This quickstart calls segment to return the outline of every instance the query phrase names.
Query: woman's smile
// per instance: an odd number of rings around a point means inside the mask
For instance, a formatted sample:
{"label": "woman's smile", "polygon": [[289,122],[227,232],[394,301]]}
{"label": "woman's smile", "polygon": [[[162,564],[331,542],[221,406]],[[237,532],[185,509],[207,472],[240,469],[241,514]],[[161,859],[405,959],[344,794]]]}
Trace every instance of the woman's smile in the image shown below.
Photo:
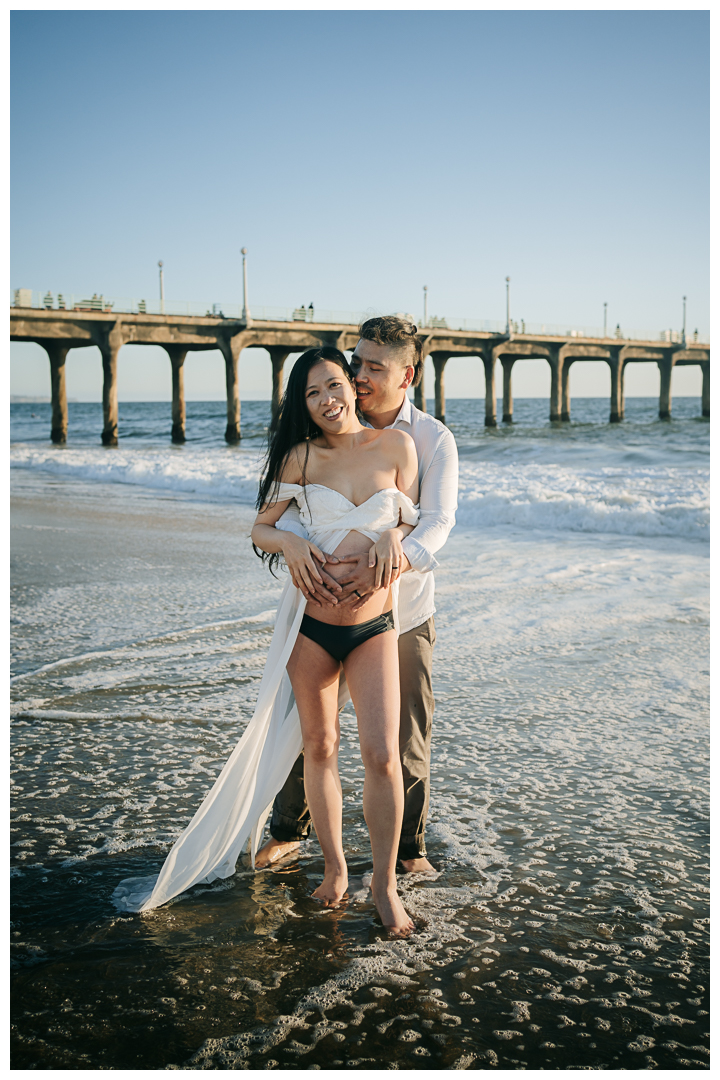
{"label": "woman's smile", "polygon": [[305,391],[305,400],[309,415],[320,428],[324,428],[330,434],[342,434],[348,423],[360,427],[355,418],[355,388],[345,372],[335,363],[323,361],[310,370]]}

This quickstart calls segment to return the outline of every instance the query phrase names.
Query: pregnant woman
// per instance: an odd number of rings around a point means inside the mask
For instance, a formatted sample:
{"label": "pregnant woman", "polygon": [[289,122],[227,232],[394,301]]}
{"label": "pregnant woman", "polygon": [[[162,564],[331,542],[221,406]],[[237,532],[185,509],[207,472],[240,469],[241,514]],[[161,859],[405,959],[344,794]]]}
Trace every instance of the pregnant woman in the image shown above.
{"label": "pregnant woman", "polygon": [[[397,637],[397,582],[402,553],[401,542],[417,521],[418,467],[414,442],[403,431],[364,428],[358,420],[353,375],[341,351],[325,346],[302,354],[291,372],[280,415],[272,433],[251,539],[273,566],[285,552],[311,592],[319,578],[315,561],[369,550],[380,588],[358,614],[345,605],[313,606],[313,615],[305,614],[305,596],[288,580],[280,601],[274,633],[253,718],[209,794],[169,854],[158,878],[128,879],[114,892],[115,903],[124,910],[143,911],[159,906],[195,884],[230,876],[249,837],[253,858],[273,799],[286,779],[303,744],[305,751],[305,784],[310,811],[325,858],[325,878],[314,894],[323,904],[338,904],[347,889],[347,870],[342,847],[342,796],[338,770],[339,710],[352,695],[365,771],[364,810],[373,852],[372,893],[382,921],[392,934],[407,935],[414,928],[397,895],[395,866],[403,809],[403,791],[399,749],[399,683]],[[294,498],[310,541],[276,529],[275,524]]]}

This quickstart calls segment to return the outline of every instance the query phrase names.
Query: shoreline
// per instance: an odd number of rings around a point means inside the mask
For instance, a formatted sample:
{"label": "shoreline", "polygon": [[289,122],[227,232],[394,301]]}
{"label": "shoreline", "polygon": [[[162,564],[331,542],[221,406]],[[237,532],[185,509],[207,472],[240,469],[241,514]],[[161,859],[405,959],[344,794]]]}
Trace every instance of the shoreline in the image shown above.
{"label": "shoreline", "polygon": [[[360,890],[343,911],[325,913],[309,900],[323,865],[314,839],[286,866],[198,888],[148,917],[118,917],[109,898],[121,879],[153,873],[221,767],[253,709],[284,574],[274,583],[246,540],[252,509],[142,488],[17,471],[13,475],[14,651],[30,673],[13,687],[13,872],[15,1068],[264,1068],[270,1046],[279,1068],[297,1068],[296,1044],[311,1046],[299,1060],[303,1067],[382,1067],[417,1068],[419,1063],[443,1070],[470,1056],[479,1068],[684,1068],[707,1032],[706,861],[707,637],[707,547],[681,538],[552,532],[508,527],[455,529],[439,557],[434,685],[436,699],[428,847],[441,872],[436,880],[400,882],[403,900],[427,927],[401,946],[386,940]],[[360,879],[372,866],[362,808],[362,765],[352,709],[341,714],[345,844],[352,876]],[[344,1039],[306,1041],[308,1007],[318,1008]],[[658,1039],[657,1019],[681,1027],[679,1040]],[[391,1021],[392,1044],[378,1028]]]}

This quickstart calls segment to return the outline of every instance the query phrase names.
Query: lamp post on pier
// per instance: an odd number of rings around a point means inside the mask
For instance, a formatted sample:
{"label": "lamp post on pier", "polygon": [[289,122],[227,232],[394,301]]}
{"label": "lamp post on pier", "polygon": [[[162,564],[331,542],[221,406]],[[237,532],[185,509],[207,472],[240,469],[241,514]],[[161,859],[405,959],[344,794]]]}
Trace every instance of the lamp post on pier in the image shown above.
{"label": "lamp post on pier", "polygon": [[683,296],[683,310],[682,333],[682,346],[685,347],[686,345],[686,296]]}
{"label": "lamp post on pier", "polygon": [[603,308],[604,306],[603,330],[603,338],[607,338],[607,313],[608,303],[604,301]]}
{"label": "lamp post on pier", "polygon": [[428,323],[428,286],[424,284],[423,288],[424,294],[424,305],[423,309],[424,313],[423,318],[423,327],[427,329]]}
{"label": "lamp post on pier", "polygon": [[163,267],[163,260],[158,260],[159,274],[160,302],[161,314],[165,314],[164,299],[164,290]]}
{"label": "lamp post on pier", "polygon": [[509,275],[506,279],[506,333],[509,337],[511,332],[510,313],[510,278]]}
{"label": "lamp post on pier", "polygon": [[250,318],[250,314],[248,306],[247,268],[247,263],[246,258],[247,254],[247,250],[244,246],[241,250],[242,258],[243,280],[243,300],[242,315],[243,321],[247,324]]}

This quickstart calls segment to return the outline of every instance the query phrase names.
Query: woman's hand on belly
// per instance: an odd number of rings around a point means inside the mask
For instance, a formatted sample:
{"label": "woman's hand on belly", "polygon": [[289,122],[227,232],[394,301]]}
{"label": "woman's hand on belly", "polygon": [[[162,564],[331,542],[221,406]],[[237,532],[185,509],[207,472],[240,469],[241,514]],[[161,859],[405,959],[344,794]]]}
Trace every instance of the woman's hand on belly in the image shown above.
{"label": "woman's hand on belly", "polygon": [[368,568],[375,568],[375,588],[386,587],[393,583],[399,577],[403,567],[404,555],[402,547],[403,531],[398,527],[386,530],[370,548],[368,552]]}
{"label": "woman's hand on belly", "polygon": [[340,589],[329,584],[326,588],[320,573],[319,567],[327,568],[329,564],[337,562],[334,556],[327,556],[314,544],[289,532],[282,532],[282,554],[294,584],[303,594],[309,602],[337,605]]}
{"label": "woman's hand on belly", "polygon": [[[357,562],[353,561],[341,566],[324,567],[336,580],[340,575],[336,572],[342,569],[342,598],[338,606],[323,605],[320,609],[314,608],[313,617],[319,621],[339,625],[354,625],[368,620],[390,610],[392,606],[392,600],[388,586],[377,588],[375,584],[375,568],[368,572],[368,553],[374,545],[370,538],[356,532],[350,532],[332,554],[337,558],[346,557],[350,558],[357,557]],[[358,568],[362,568],[361,573],[364,582],[355,581]],[[366,583],[364,579],[370,572],[370,580]]]}

